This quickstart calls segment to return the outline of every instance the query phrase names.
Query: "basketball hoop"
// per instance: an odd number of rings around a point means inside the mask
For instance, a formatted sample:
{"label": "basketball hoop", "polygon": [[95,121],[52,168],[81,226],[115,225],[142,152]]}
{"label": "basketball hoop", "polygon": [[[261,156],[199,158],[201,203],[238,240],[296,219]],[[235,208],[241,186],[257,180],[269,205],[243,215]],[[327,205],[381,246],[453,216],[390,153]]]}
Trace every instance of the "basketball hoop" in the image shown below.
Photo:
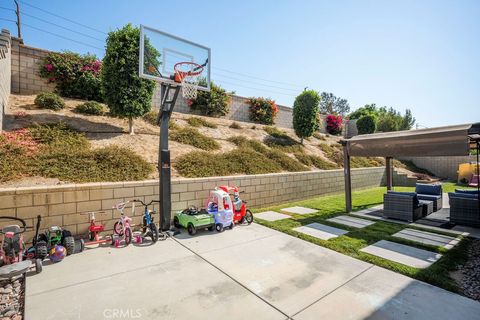
{"label": "basketball hoop", "polygon": [[203,71],[204,67],[203,66],[193,62],[179,62],[174,65],[175,77],[175,81],[182,84],[182,96],[186,99],[195,99],[197,96],[197,86],[200,80],[200,76]]}

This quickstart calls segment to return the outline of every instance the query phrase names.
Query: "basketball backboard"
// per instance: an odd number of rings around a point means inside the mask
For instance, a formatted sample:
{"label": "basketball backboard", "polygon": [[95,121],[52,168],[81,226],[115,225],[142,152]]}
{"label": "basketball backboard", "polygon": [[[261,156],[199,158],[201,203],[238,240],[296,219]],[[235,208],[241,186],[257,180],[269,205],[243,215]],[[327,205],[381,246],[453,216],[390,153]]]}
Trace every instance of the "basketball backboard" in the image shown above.
{"label": "basketball backboard", "polygon": [[[179,85],[178,81],[175,81],[175,72],[174,67],[180,63],[186,63],[185,66],[192,68],[199,66],[203,67],[196,83],[196,88],[200,90],[210,91],[210,48],[195,43],[167,33],[146,26],[140,25],[140,56],[139,73],[140,77],[153,80],[165,84],[175,84]],[[191,69],[195,71],[198,69]]]}

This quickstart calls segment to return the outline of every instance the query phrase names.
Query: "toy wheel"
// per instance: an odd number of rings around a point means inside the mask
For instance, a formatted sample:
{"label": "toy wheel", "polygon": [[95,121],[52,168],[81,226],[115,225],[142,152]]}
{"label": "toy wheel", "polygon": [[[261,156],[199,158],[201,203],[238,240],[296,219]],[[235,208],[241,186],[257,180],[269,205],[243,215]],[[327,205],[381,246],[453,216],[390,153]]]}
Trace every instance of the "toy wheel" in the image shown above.
{"label": "toy wheel", "polygon": [[114,245],[117,249],[119,247],[120,243],[119,239],[115,239],[114,241]]}
{"label": "toy wheel", "polygon": [[211,231],[215,230],[215,225],[212,225],[208,227],[208,230]]}
{"label": "toy wheel", "polygon": [[244,218],[247,223],[250,224],[253,222],[253,215],[251,211],[247,209],[245,215],[245,217]]}
{"label": "toy wheel", "polygon": [[94,241],[95,240],[95,236],[94,232],[89,232],[89,239],[90,241]]}
{"label": "toy wheel", "polygon": [[67,251],[67,255],[70,255],[75,253],[75,241],[73,237],[72,236],[68,236],[64,238],[63,244]]}
{"label": "toy wheel", "polygon": [[35,258],[42,260],[44,260],[48,255],[48,250],[47,243],[44,241],[38,241],[35,246]]}
{"label": "toy wheel", "polygon": [[74,250],[79,253],[84,251],[85,247],[85,243],[83,239],[80,239],[78,242],[78,250]]}
{"label": "toy wheel", "polygon": [[155,223],[152,222],[149,226],[150,231],[150,235],[153,243],[156,243],[158,241],[159,235],[158,229]]}
{"label": "toy wheel", "polygon": [[223,232],[224,230],[223,224],[219,223],[215,225],[215,228],[217,232]]}
{"label": "toy wheel", "polygon": [[42,265],[42,261],[39,259],[35,259],[35,271],[37,274],[42,272],[43,267]]}
{"label": "toy wheel", "polygon": [[125,244],[128,246],[132,241],[132,232],[130,227],[127,227],[125,230]]}
{"label": "toy wheel", "polygon": [[177,228],[181,228],[181,227],[178,217],[175,216],[174,219],[174,226]]}
{"label": "toy wheel", "polygon": [[232,221],[229,227],[230,231],[231,230],[234,228],[235,224],[233,221]]}
{"label": "toy wheel", "polygon": [[116,243],[116,239],[114,234],[112,234],[111,239],[111,244],[113,247]]}
{"label": "toy wheel", "polygon": [[187,227],[187,230],[190,235],[194,235],[196,234],[196,230],[195,226],[191,223],[189,223]]}
{"label": "toy wheel", "polygon": [[135,242],[138,244],[141,244],[142,242],[142,237],[139,235],[138,234],[135,238]]}
{"label": "toy wheel", "polygon": [[114,228],[114,233],[121,236],[123,235],[123,226],[121,222],[117,221],[116,223],[115,221]]}

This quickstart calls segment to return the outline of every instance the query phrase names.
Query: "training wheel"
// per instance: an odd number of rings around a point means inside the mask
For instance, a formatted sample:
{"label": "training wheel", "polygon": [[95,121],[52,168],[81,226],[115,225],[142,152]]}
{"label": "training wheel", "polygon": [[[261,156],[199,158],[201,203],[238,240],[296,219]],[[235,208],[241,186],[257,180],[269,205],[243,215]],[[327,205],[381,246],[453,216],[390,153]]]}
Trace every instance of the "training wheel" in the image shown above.
{"label": "training wheel", "polygon": [[115,239],[114,244],[114,246],[118,248],[120,246],[120,242],[119,239]]}
{"label": "training wheel", "polygon": [[136,243],[141,244],[142,242],[142,237],[139,235],[137,235],[136,238]]}

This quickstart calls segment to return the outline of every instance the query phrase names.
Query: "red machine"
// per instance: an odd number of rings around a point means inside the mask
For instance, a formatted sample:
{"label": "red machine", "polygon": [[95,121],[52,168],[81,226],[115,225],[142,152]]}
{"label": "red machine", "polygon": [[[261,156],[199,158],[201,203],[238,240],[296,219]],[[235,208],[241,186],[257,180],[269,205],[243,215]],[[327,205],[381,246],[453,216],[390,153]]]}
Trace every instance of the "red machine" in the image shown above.
{"label": "red machine", "polygon": [[217,188],[221,189],[233,197],[233,211],[234,215],[233,219],[234,223],[238,223],[242,224],[244,223],[251,224],[253,221],[253,215],[251,211],[246,208],[246,201],[240,199],[240,193],[237,187],[224,185]]}

